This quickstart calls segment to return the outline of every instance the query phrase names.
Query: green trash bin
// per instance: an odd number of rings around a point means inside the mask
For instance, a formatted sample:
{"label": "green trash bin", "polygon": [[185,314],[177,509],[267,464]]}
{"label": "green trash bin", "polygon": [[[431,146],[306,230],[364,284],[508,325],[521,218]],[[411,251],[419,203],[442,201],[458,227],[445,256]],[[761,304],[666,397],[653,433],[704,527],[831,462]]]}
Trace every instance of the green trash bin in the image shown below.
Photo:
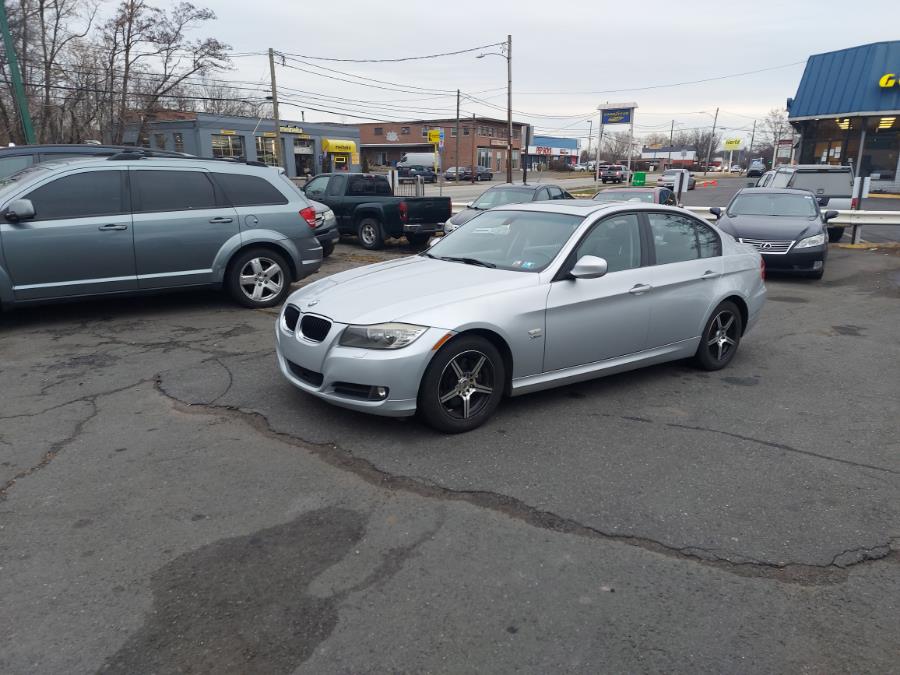
{"label": "green trash bin", "polygon": [[646,186],[646,172],[634,172],[632,179],[632,186]]}

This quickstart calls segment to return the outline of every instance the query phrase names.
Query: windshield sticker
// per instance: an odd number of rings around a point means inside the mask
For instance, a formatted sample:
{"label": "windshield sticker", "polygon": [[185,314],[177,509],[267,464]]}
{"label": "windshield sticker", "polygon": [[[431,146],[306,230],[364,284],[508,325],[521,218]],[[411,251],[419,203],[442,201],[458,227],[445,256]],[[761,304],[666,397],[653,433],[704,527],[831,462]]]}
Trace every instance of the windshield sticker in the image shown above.
{"label": "windshield sticker", "polygon": [[514,267],[518,267],[522,266],[523,262],[522,260],[516,260],[512,262],[512,266]]}

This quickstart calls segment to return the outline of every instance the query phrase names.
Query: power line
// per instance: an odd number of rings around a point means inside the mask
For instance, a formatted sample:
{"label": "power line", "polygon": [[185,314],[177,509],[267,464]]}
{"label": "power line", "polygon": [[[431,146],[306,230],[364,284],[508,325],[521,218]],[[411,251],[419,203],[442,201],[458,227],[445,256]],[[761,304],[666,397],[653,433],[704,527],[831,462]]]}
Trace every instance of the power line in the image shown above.
{"label": "power line", "polygon": [[428,55],[380,59],[353,59],[315,56],[286,52],[278,52],[284,56],[289,56],[315,60],[338,62],[363,63],[393,63],[409,61],[431,59],[457,55],[481,50],[505,44],[505,42],[499,42],[476,47],[465,49]]}

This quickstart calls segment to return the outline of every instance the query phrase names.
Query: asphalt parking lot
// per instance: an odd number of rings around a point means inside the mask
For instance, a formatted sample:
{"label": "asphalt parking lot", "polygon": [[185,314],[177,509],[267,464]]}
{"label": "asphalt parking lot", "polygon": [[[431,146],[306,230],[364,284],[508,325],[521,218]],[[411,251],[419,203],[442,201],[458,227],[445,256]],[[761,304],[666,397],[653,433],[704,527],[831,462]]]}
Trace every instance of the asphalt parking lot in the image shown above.
{"label": "asphalt parking lot", "polygon": [[[294,389],[277,372],[273,352],[274,311],[248,311],[211,292],[37,307],[0,316],[0,596],[0,673],[731,672],[898,672],[900,593],[900,251],[833,249],[823,281],[771,278],[764,315],[728,369],[708,374],[677,362],[505,401],[488,424],[464,436],[440,436],[417,421],[371,417],[331,407]],[[343,243],[318,275],[411,251],[400,244],[374,254]]]}

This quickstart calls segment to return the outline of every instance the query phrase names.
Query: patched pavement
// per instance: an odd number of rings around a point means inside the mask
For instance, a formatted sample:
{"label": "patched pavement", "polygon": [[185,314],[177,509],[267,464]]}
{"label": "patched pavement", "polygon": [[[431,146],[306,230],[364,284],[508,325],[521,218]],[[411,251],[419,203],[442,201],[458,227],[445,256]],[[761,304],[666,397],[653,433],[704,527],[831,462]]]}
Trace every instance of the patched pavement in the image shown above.
{"label": "patched pavement", "polygon": [[[35,308],[0,317],[0,573],[0,672],[225,673],[772,671],[893,672],[900,660],[895,617],[900,609],[900,341],[897,337],[900,265],[897,252],[832,250],[824,281],[771,279],[765,314],[728,370],[704,374],[680,362],[505,401],[492,421],[464,436],[440,436],[415,420],[380,419],[330,407],[290,387],[275,370],[272,333],[275,312],[239,310],[215,293],[200,293]],[[410,252],[400,242],[381,254],[342,244],[325,272]]]}

